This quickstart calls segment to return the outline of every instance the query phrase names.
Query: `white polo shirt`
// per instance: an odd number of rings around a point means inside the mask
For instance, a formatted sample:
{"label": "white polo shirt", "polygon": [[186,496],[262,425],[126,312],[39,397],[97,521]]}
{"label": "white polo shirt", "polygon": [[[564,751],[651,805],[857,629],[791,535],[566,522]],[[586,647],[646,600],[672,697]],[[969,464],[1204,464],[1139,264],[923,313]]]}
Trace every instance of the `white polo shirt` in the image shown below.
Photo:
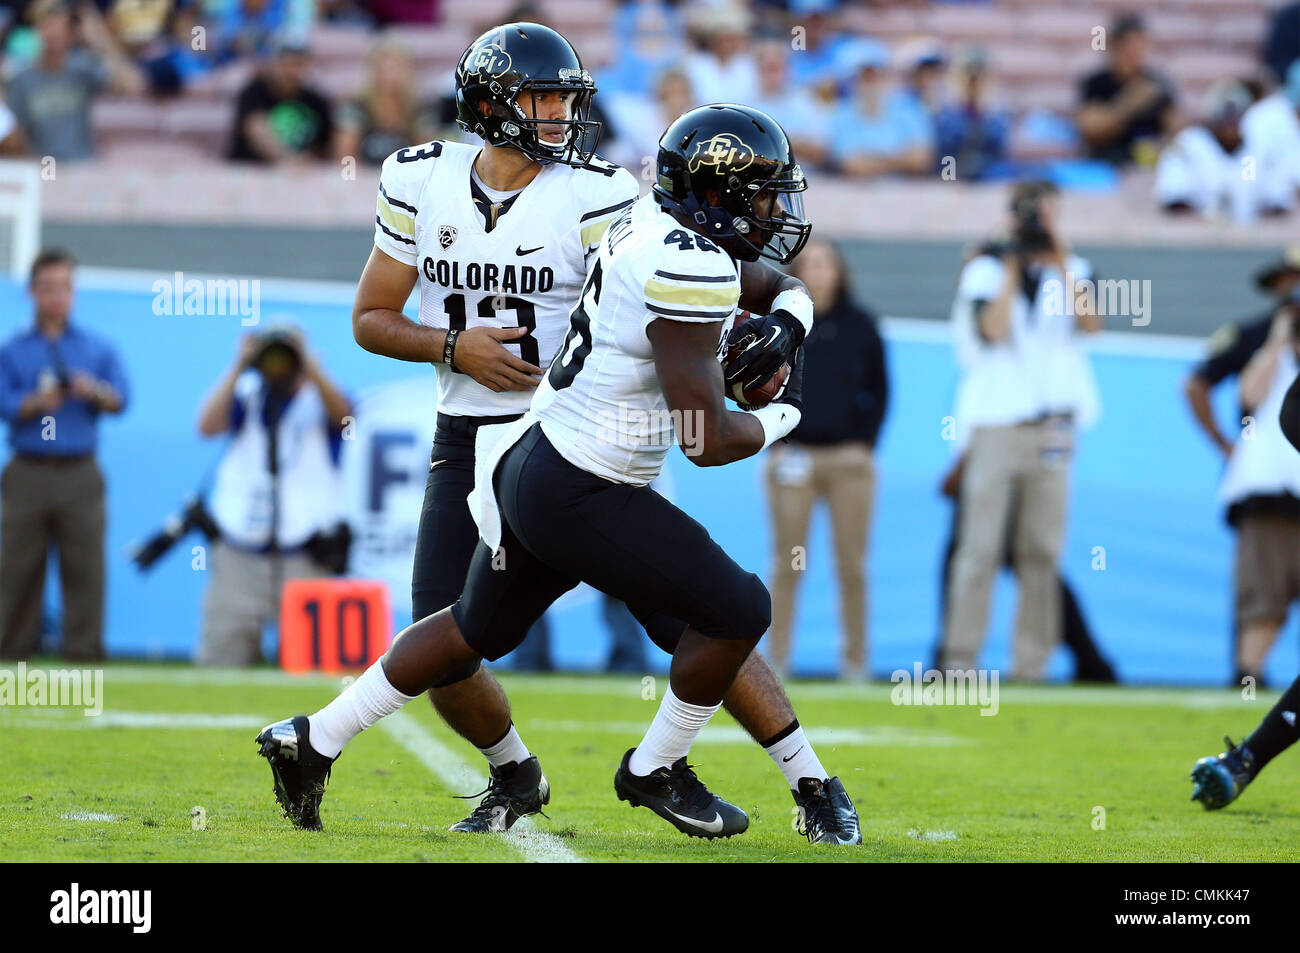
{"label": "white polo shirt", "polygon": [[1081,427],[1091,426],[1100,410],[1096,386],[1076,325],[1069,283],[1092,279],[1092,267],[1085,258],[1071,256],[1064,276],[1056,266],[1044,267],[1032,303],[1022,292],[1013,296],[1008,337],[991,343],[980,336],[975,303],[995,301],[1001,291],[1005,267],[998,257],[981,254],[967,263],[961,274],[951,316],[958,362],[964,372],[957,393],[955,416],[961,444],[976,427],[1016,425],[1049,414],[1071,414]]}

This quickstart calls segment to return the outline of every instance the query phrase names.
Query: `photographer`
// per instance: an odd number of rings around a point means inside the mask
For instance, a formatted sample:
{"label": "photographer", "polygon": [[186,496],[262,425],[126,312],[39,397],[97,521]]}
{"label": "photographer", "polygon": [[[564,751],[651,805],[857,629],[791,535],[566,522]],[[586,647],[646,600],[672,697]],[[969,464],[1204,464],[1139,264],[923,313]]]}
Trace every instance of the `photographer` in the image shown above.
{"label": "photographer", "polygon": [[963,368],[955,412],[958,440],[968,445],[960,489],[960,524],[948,589],[942,661],[946,668],[972,669],[985,636],[993,578],[1001,562],[1007,528],[1013,526],[1012,555],[1020,586],[1013,673],[1017,679],[1040,680],[1060,635],[1062,615],[1056,565],[1065,525],[1068,470],[1076,425],[1088,426],[1098,411],[1095,384],[1078,338],[1099,328],[1098,317],[1075,300],[1075,282],[1093,280],[1091,264],[1070,253],[1057,224],[1059,197],[1053,185],[1041,183],[1018,183],[1012,190],[1012,236],[1010,242],[987,245],[963,267],[952,315],[959,361]]}
{"label": "photographer", "polygon": [[48,249],[37,256],[30,270],[29,292],[35,306],[35,326],[14,336],[0,350],[0,414],[8,423],[12,455],[0,481],[0,659],[24,659],[37,652],[49,545],[57,545],[63,600],[63,656],[70,661],[95,661],[103,658],[105,496],[103,476],[95,460],[99,416],[122,413],[127,399],[127,381],[117,352],[107,341],[69,321],[73,297],[73,258],[66,252]]}
{"label": "photographer", "polygon": [[1237,680],[1252,675],[1260,685],[1263,665],[1292,604],[1300,595],[1300,459],[1288,444],[1279,421],[1287,389],[1300,373],[1300,296],[1294,291],[1272,316],[1264,343],[1255,351],[1240,373],[1239,394],[1245,422],[1242,439],[1231,448],[1218,494],[1227,509],[1227,520],[1237,531],[1235,578],[1235,613],[1237,629]]}
{"label": "photographer", "polygon": [[241,340],[236,360],[203,405],[197,426],[204,437],[229,433],[233,437],[218,467],[210,505],[221,538],[212,548],[198,660],[199,664],[230,666],[253,664],[259,660],[262,628],[267,621],[278,622],[281,588],[285,580],[322,576],[342,570],[330,548],[339,546],[341,512],[338,458],[350,402],[309,353],[299,331],[277,326]]}

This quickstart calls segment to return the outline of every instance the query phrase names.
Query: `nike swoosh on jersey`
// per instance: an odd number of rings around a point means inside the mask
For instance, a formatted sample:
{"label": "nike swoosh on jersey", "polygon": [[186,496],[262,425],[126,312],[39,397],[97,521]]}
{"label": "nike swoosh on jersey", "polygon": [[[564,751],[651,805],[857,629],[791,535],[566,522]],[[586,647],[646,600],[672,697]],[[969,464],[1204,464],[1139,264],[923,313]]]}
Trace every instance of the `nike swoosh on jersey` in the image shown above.
{"label": "nike swoosh on jersey", "polygon": [[541,250],[545,246],[539,246],[524,250],[521,245],[517,245],[516,250],[516,256],[525,256]]}
{"label": "nike swoosh on jersey", "polygon": [[670,809],[664,808],[672,815],[682,821],[700,829],[713,833],[718,833],[722,831],[724,826],[724,822],[720,815],[715,810],[715,819],[706,823],[693,818],[688,817],[678,814]]}
{"label": "nike swoosh on jersey", "polygon": [[446,459],[440,459],[435,461],[431,461],[429,465],[429,470],[432,471],[438,466],[446,462]]}

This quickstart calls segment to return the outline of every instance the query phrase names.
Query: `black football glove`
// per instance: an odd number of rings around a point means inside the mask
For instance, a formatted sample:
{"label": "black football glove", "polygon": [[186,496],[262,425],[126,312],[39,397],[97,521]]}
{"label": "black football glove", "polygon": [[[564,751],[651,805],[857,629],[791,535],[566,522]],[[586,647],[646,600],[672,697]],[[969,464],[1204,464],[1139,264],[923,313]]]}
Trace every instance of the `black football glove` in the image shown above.
{"label": "black football glove", "polygon": [[787,311],[779,310],[768,315],[756,317],[730,332],[727,338],[727,351],[728,359],[724,372],[724,378],[729,392],[734,392],[734,385],[740,382],[745,390],[763,384],[777,372],[783,364],[790,363],[803,342],[805,330],[800,321]]}
{"label": "black football glove", "polygon": [[803,410],[802,387],[804,375],[805,353],[800,347],[791,362],[791,369],[781,393],[774,399],[773,403],[784,403],[796,407],[802,415]]}

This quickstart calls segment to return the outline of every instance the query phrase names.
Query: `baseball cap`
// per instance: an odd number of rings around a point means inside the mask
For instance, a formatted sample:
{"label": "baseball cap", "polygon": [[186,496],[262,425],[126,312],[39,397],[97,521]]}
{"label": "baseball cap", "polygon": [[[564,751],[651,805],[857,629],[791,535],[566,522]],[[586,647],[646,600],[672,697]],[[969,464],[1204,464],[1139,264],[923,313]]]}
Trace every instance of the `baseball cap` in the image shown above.
{"label": "baseball cap", "polygon": [[1206,117],[1212,120],[1225,119],[1240,116],[1254,102],[1250,92],[1244,84],[1234,79],[1226,78],[1217,81],[1211,85],[1205,97],[1204,110]]}
{"label": "baseball cap", "polygon": [[881,41],[865,37],[860,37],[846,43],[836,54],[834,59],[837,75],[846,78],[851,78],[864,69],[884,70],[889,65],[889,50]]}
{"label": "baseball cap", "polygon": [[937,38],[930,36],[919,36],[906,41],[897,48],[895,60],[899,67],[905,70],[913,70],[930,65],[943,65],[948,61],[942,44]]}
{"label": "baseball cap", "polygon": [[1281,256],[1263,267],[1256,272],[1255,279],[1257,286],[1267,291],[1275,280],[1283,275],[1293,273],[1300,274],[1300,243],[1293,243],[1285,248]]}

